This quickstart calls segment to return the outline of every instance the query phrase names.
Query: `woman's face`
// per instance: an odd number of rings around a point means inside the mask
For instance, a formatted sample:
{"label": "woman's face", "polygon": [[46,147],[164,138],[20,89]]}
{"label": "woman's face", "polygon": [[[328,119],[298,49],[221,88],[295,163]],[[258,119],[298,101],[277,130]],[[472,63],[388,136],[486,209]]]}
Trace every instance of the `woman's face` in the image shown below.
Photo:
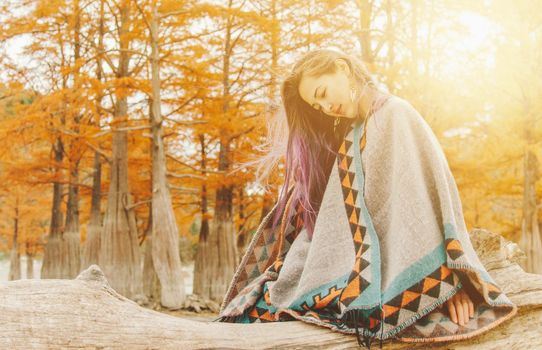
{"label": "woman's face", "polygon": [[322,111],[326,114],[333,117],[343,117],[354,118],[357,112],[355,102],[351,102],[351,95],[349,78],[350,72],[349,68],[346,62],[341,59],[336,59],[337,68],[335,73],[320,75],[322,76],[314,76],[302,75],[299,87],[299,91],[301,98],[314,108]]}

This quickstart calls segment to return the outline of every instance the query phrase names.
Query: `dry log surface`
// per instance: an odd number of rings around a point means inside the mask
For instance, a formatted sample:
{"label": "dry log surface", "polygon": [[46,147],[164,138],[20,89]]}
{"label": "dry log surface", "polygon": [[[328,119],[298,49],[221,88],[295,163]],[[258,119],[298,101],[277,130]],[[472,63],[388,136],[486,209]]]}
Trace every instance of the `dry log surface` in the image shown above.
{"label": "dry log surface", "polygon": [[[255,349],[278,348],[292,349],[309,348],[336,349],[359,348],[355,337],[331,331],[325,328],[296,321],[246,325],[188,320],[142,307],[137,303],[122,296],[110,287],[105,276],[97,265],[92,265],[73,280],[52,279],[36,280],[19,280],[0,283],[0,349],[219,349]],[[478,349],[542,349],[542,275],[526,273],[517,263],[523,254],[516,245],[488,231],[476,229],[471,234],[472,242],[485,266],[503,290],[519,308],[516,316],[493,329],[477,337],[461,341],[432,344],[422,343],[418,344],[383,341],[384,349],[466,349],[474,346]],[[378,340],[370,346],[378,348]]]}

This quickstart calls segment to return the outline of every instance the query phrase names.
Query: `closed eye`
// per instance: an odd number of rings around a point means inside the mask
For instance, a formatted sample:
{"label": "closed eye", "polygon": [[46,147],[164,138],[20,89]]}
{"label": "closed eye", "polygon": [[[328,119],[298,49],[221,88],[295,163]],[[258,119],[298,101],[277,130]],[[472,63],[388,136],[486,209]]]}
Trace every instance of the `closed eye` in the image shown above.
{"label": "closed eye", "polygon": [[[313,108],[317,110],[321,110],[320,105],[315,104],[314,106],[313,104]],[[320,97],[320,98],[324,98],[326,94],[327,89],[326,87]]]}

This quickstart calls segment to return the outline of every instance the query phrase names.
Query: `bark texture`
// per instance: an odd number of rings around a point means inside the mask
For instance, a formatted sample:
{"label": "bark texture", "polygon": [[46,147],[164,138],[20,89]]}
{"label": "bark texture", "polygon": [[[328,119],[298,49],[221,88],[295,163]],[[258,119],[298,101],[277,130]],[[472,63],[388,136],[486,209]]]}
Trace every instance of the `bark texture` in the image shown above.
{"label": "bark texture", "polygon": [[[106,207],[100,239],[100,247],[98,257],[100,266],[108,277],[111,284],[121,294],[133,299],[144,298],[143,293],[141,259],[135,213],[133,207],[133,201],[129,186],[128,165],[128,134],[124,128],[128,126],[128,109],[127,92],[125,88],[120,87],[116,92],[116,99],[114,107],[114,117],[112,143],[112,156],[109,173],[110,180]],[[123,1],[118,8],[120,15],[118,34],[120,49],[118,60],[117,75],[120,79],[129,77],[129,49],[130,37],[129,33],[131,17],[129,2]]]}
{"label": "bark texture", "polygon": [[[235,349],[300,348],[307,347],[329,349],[359,348],[355,337],[331,331],[325,328],[295,321],[247,325],[213,322],[192,321],[146,309],[114,291],[97,265],[92,265],[73,280],[20,280],[0,283],[0,349],[60,349],[95,348],[118,349],[191,349],[226,348]],[[517,315],[499,326],[475,338],[461,341],[441,343],[430,347],[436,349],[471,349],[475,343],[477,349],[542,349],[542,276],[524,272],[517,263],[525,257],[517,246],[486,230],[475,230],[471,235],[473,243],[488,271],[509,297],[520,308]],[[384,349],[425,349],[429,345],[384,341]]]}
{"label": "bark texture", "polygon": [[[100,236],[102,228],[101,203],[101,179],[102,175],[101,156],[99,152],[95,151],[94,158],[94,166],[92,178],[92,185],[91,208],[89,223],[87,226],[87,236],[83,247],[81,259],[81,269],[83,270],[93,264],[98,264],[98,253],[100,249]],[[100,0],[100,6],[98,32],[98,51],[103,50],[103,44],[105,28],[104,27],[104,16],[105,8],[104,0]],[[96,64],[96,79],[101,82],[103,74],[101,55],[97,55]],[[96,101],[96,110],[100,111],[103,97],[103,93],[98,93]],[[100,116],[98,112],[94,117],[94,126],[100,129]]]}
{"label": "bark texture", "polygon": [[152,93],[151,104],[152,142],[152,254],[153,266],[160,281],[161,291],[160,296],[162,305],[169,308],[181,308],[185,298],[185,291],[179,252],[178,228],[176,221],[166,175],[166,166],[165,147],[163,139],[163,119],[161,113],[160,87],[159,22],[160,16],[156,2],[152,2],[152,13],[150,22],[151,68],[152,77],[151,84]]}
{"label": "bark texture", "polygon": [[21,278],[21,272],[20,255],[18,247],[18,234],[19,212],[19,199],[18,196],[15,209],[14,226],[14,231],[12,247],[10,253],[10,268],[8,276],[8,280],[16,280]]}
{"label": "bark texture", "polygon": [[[201,199],[201,222],[197,252],[196,252],[194,264],[193,283],[193,294],[199,295],[204,297],[208,297],[212,282],[209,278],[208,274],[210,269],[206,266],[206,262],[209,258],[209,254],[208,241],[210,224],[209,223],[208,203],[207,194],[207,186],[205,182],[202,184]],[[207,165],[206,160],[205,135],[201,134],[198,137],[200,142],[201,152],[201,169],[205,169]],[[205,171],[201,175],[206,176]]]}

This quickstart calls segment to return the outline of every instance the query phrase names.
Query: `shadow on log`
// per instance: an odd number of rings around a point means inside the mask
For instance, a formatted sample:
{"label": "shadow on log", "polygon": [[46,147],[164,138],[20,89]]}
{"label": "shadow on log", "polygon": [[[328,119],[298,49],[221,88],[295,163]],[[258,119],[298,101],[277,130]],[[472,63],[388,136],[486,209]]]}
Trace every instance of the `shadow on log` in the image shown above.
{"label": "shadow on log", "polygon": [[[73,280],[52,279],[38,280],[19,280],[0,283],[0,349],[203,349],[218,348],[222,349],[311,348],[336,349],[359,348],[355,337],[332,331],[326,328],[295,321],[258,324],[236,324],[213,322],[192,321],[144,308],[114,291],[97,265],[92,265]],[[466,349],[474,346],[478,349],[542,349],[542,275],[523,272],[517,263],[524,255],[515,244],[485,230],[476,229],[471,234],[471,241],[488,271],[506,294],[518,307],[518,314],[499,326],[477,337],[467,340],[434,344],[422,343],[418,344],[383,341],[384,349]]]}

